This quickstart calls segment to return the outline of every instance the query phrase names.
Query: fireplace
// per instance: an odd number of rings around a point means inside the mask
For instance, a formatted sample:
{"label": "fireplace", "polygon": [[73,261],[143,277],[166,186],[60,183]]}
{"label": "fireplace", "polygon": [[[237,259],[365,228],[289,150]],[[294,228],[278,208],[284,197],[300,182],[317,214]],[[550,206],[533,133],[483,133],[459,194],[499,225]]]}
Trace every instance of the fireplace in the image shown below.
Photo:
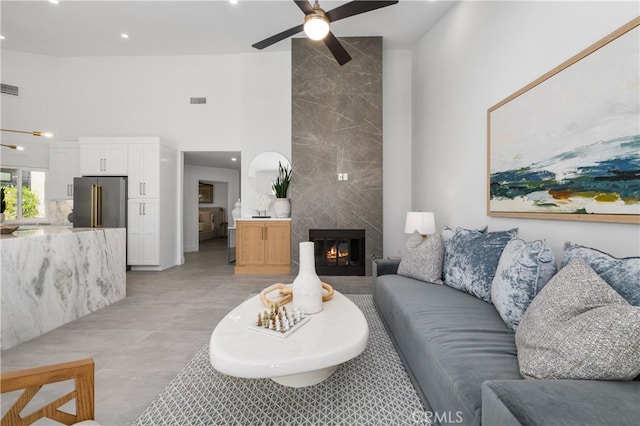
{"label": "fireplace", "polygon": [[315,262],[317,275],[365,275],[365,265],[364,261],[365,247],[365,229],[309,229],[309,241],[314,242]]}

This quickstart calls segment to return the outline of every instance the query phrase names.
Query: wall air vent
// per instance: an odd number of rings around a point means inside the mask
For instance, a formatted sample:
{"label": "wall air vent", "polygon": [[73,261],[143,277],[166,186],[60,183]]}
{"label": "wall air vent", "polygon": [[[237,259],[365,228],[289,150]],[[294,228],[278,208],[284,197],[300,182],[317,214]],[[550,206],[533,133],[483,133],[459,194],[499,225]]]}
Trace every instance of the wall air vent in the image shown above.
{"label": "wall air vent", "polygon": [[206,97],[191,97],[190,100],[190,104],[206,104]]}
{"label": "wall air vent", "polygon": [[19,87],[2,83],[1,85],[0,83],[1,93],[4,94],[14,96],[19,96]]}

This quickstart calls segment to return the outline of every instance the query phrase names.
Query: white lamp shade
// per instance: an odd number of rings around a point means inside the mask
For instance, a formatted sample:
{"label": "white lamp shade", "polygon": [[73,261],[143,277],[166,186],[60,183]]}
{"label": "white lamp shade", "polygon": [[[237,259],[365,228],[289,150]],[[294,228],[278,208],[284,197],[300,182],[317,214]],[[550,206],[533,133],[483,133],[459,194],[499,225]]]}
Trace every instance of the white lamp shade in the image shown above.
{"label": "white lamp shade", "polygon": [[304,24],[304,32],[310,39],[315,40],[322,40],[328,34],[329,30],[329,24],[327,19],[322,16],[316,16],[318,15],[309,17]]}
{"label": "white lamp shade", "polygon": [[435,224],[434,213],[430,212],[407,212],[405,224],[405,233],[410,234],[417,230],[420,234],[425,235],[431,234],[435,233]]}

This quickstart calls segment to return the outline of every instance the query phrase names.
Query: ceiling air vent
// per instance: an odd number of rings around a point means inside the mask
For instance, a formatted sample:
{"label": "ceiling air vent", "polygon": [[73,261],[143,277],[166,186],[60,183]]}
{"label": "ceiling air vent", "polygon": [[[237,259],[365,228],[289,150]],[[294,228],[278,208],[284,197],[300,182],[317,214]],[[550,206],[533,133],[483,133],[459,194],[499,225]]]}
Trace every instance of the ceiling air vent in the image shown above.
{"label": "ceiling air vent", "polygon": [[14,96],[19,96],[19,87],[6,84],[0,84],[1,89],[1,93],[4,94]]}
{"label": "ceiling air vent", "polygon": [[190,104],[206,104],[206,97],[191,97],[190,100]]}

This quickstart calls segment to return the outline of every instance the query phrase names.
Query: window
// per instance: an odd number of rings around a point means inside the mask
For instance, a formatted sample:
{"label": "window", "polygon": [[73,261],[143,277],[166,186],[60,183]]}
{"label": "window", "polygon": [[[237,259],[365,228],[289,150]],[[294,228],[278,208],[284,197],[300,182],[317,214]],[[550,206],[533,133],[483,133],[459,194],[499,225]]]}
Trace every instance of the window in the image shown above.
{"label": "window", "polygon": [[6,220],[16,220],[42,218],[46,217],[45,198],[45,194],[46,172],[33,170],[2,168],[0,171],[0,185],[4,189],[6,208],[4,212]]}

